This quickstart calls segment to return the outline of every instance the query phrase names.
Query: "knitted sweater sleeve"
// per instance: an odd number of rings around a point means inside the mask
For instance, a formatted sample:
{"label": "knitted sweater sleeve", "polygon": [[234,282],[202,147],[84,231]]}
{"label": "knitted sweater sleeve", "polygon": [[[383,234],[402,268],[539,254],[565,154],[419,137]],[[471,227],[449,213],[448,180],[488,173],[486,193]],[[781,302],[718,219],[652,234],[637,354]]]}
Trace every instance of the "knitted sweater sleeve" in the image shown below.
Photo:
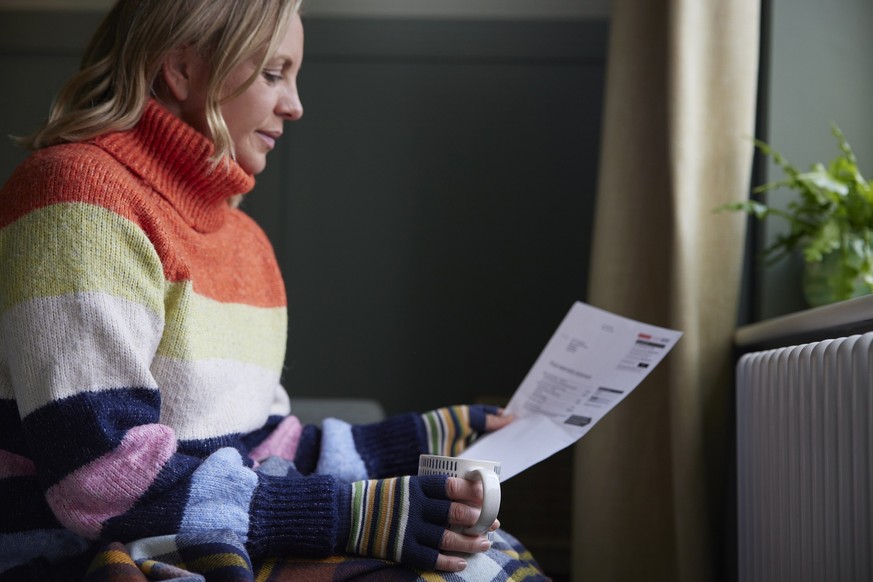
{"label": "knitted sweater sleeve", "polygon": [[234,531],[252,550],[252,556],[274,552],[317,556],[332,553],[346,516],[350,488],[328,475],[303,476],[294,470],[278,476],[252,470],[252,462],[237,448],[225,446],[203,454],[181,452],[179,436],[162,419],[168,405],[151,369],[158,352],[173,352],[166,342],[165,281],[161,263],[149,238],[129,221],[95,204],[65,203],[39,208],[0,228],[0,364],[0,398],[14,399],[20,418],[21,437],[0,443],[6,457],[19,459],[20,471],[37,473],[48,505],[62,526],[88,539],[106,538],[126,541],[151,536],[220,529]]}
{"label": "knitted sweater sleeve", "polygon": [[419,454],[432,454],[456,456],[485,429],[486,414],[498,412],[495,407],[482,405],[457,405],[440,408],[420,414],[412,413],[399,414],[382,421],[365,425],[353,425],[335,418],[324,419],[320,428],[313,425],[303,427],[295,453],[295,462],[298,469],[305,473],[330,474],[345,482],[413,475],[417,473]]}

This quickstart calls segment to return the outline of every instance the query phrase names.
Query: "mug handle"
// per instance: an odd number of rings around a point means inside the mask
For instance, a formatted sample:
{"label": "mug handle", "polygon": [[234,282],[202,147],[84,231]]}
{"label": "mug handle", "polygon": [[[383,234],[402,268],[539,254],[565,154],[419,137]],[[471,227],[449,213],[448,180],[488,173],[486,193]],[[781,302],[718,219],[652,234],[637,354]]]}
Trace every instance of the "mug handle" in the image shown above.
{"label": "mug handle", "polygon": [[499,477],[492,471],[481,468],[476,468],[470,470],[467,474],[467,479],[473,474],[477,474],[483,485],[483,503],[479,518],[476,524],[471,527],[464,530],[464,533],[470,535],[478,535],[487,532],[497,517],[499,511],[501,499],[501,493]]}

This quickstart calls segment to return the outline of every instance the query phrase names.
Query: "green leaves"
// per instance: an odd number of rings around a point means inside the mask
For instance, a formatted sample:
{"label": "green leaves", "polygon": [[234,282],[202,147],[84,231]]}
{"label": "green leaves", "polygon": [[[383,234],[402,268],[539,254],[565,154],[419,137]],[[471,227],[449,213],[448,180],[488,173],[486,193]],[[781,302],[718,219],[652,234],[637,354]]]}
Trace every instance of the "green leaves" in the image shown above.
{"label": "green leaves", "polygon": [[781,179],[757,187],[753,191],[758,194],[777,189],[789,189],[798,194],[783,211],[754,200],[720,206],[716,211],[742,211],[760,220],[775,216],[787,222],[789,227],[787,232],[778,236],[774,242],[763,251],[768,265],[799,249],[808,265],[828,260],[827,283],[837,299],[846,299],[856,294],[873,292],[873,187],[860,172],[855,155],[841,130],[832,124],[831,129],[841,153],[827,164],[816,163],[806,172],[802,172],[772,147],[759,140],[755,140],[756,147],[780,167],[784,175]]}

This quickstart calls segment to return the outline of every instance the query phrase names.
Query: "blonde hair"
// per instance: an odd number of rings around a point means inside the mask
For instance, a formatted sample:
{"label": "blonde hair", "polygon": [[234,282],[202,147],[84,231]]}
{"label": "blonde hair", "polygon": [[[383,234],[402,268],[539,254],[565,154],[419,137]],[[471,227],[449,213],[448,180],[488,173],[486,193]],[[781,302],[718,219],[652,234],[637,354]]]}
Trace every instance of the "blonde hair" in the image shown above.
{"label": "blonde hair", "polygon": [[[18,140],[21,146],[34,150],[61,143],[83,141],[105,133],[130,129],[138,122],[155,87],[165,58],[173,51],[185,47],[194,48],[206,61],[209,72],[205,117],[215,146],[214,160],[234,155],[234,147],[220,109],[221,104],[239,95],[253,83],[281,40],[281,35],[293,15],[299,8],[301,0],[118,0],[97,29],[86,50],[79,71],[65,84],[52,105],[48,120],[35,134]],[[251,58],[261,58],[260,65],[246,82],[229,95],[221,93],[228,76],[237,65]]]}

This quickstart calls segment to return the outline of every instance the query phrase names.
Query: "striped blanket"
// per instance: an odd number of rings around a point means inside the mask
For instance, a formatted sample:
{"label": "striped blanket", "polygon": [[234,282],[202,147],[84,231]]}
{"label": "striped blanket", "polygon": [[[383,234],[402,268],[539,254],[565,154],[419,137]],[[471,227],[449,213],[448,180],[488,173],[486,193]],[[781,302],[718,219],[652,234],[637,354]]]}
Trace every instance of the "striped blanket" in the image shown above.
{"label": "striped blanket", "polygon": [[526,549],[514,537],[499,529],[493,536],[493,546],[488,552],[469,557],[467,568],[460,574],[418,571],[384,560],[338,555],[323,559],[279,558],[253,564],[243,546],[232,532],[180,535],[146,539],[130,544],[110,543],[93,558],[85,582],[142,582],[155,580],[181,582],[287,582],[304,580],[308,582],[337,582],[350,580],[373,581],[454,581],[461,582],[536,581],[549,580]]}

